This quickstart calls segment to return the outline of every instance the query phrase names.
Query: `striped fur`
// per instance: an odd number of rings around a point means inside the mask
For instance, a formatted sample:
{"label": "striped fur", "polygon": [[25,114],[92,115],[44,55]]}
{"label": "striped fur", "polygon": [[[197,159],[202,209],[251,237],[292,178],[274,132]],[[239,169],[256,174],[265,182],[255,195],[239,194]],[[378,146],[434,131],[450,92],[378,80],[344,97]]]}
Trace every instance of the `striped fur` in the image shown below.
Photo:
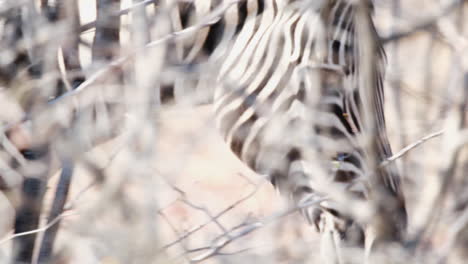
{"label": "striped fur", "polygon": [[[367,159],[362,143],[364,122],[361,103],[366,101],[359,85],[359,38],[356,32],[356,7],[349,1],[341,0],[331,1],[293,1],[265,0],[261,15],[256,16],[256,1],[246,1],[252,6],[251,13],[254,17],[246,23],[235,39],[234,43],[221,68],[215,93],[215,109],[217,125],[230,148],[240,159],[257,172],[268,175],[275,186],[283,193],[293,198],[297,203],[328,197],[327,184],[343,189],[347,194],[357,198],[369,198],[369,176],[371,172],[367,168]],[[386,136],[383,109],[383,89],[382,85],[384,56],[383,51],[379,46],[378,63],[375,67],[377,96],[376,103],[372,108],[377,116],[379,136],[378,161],[383,161],[392,154]],[[307,218],[323,231],[320,212],[326,212],[335,217],[337,225],[341,225],[339,232],[344,237],[353,224],[339,209],[340,205],[333,203],[333,199],[305,211]],[[396,167],[388,167],[378,172],[389,192],[400,202],[399,225],[403,230],[406,223],[406,213]]]}
{"label": "striped fur", "polygon": [[172,75],[161,88],[161,99],[164,104],[171,102],[179,103],[187,99],[196,104],[212,102],[213,93],[212,84],[218,72],[217,65],[224,59],[227,51],[231,48],[234,37],[245,24],[248,28],[250,22],[263,11],[263,0],[208,0],[182,1],[166,0],[166,6],[170,13],[171,26],[174,33],[183,32],[189,29],[197,29],[193,32],[171,43],[169,49],[175,51],[168,53],[168,65],[181,66],[183,74]]}

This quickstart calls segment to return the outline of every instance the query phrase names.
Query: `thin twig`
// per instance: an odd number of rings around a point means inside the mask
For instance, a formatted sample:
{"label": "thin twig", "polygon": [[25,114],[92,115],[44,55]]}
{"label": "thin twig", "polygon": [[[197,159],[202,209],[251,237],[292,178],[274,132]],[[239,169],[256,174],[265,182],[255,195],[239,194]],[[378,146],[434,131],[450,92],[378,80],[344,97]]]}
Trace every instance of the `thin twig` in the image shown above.
{"label": "thin twig", "polygon": [[209,217],[211,221],[215,223],[223,232],[227,232],[227,230],[211,213],[208,209],[203,206],[199,206],[190,201],[183,197],[181,200],[183,203],[197,210],[201,211]]}
{"label": "thin twig", "polygon": [[15,238],[29,235],[34,234],[35,234],[46,231],[48,229],[54,225],[58,222],[63,218],[67,216],[67,215],[62,213],[62,214],[58,216],[43,227],[36,229],[28,231],[15,234],[7,237],[1,240],[0,241],[0,245],[9,241]]}
{"label": "thin twig", "polygon": [[[219,218],[243,202],[251,198],[257,191],[260,186],[261,185],[257,185],[255,189],[251,192],[242,198],[230,205],[220,212],[218,214],[214,215],[212,219],[217,219]],[[168,248],[180,242],[180,241],[185,239],[194,233],[200,230],[209,224],[213,222],[211,220],[199,225],[186,233],[180,237],[176,240],[162,247],[163,250]],[[173,188],[176,190],[179,188]]]}
{"label": "thin twig", "polygon": [[423,137],[415,142],[414,142],[400,150],[400,151],[396,153],[392,156],[388,158],[380,164],[380,167],[384,167],[405,155],[410,151],[427,141],[433,138],[440,136],[444,133],[444,129],[439,131],[435,132]]}
{"label": "thin twig", "polygon": [[[297,206],[291,207],[281,212],[277,213],[265,218],[262,220],[250,223],[246,220],[242,223],[230,229],[229,233],[224,233],[220,235],[214,239],[209,251],[199,255],[191,259],[191,261],[197,263],[205,260],[220,253],[221,250],[234,241],[249,234],[258,229],[265,226],[265,225],[278,220],[290,214],[305,208],[319,204],[326,199],[318,199],[320,200],[309,201],[298,204]],[[221,239],[225,238],[225,240]]]}
{"label": "thin twig", "polygon": [[459,233],[465,228],[468,223],[468,209],[467,207],[457,219],[458,220],[454,221],[447,233],[448,240],[441,246],[438,248],[441,248],[440,253],[439,260],[440,264],[445,262],[441,262],[446,259],[449,253],[453,247],[456,242]]}
{"label": "thin twig", "polygon": [[[169,219],[164,213],[160,211],[158,213],[166,222],[172,230],[176,235],[176,236],[181,237],[180,233],[179,232]],[[184,240],[178,240],[178,242],[176,243],[180,244],[184,251],[185,252],[189,251],[189,250]],[[184,256],[189,263],[191,263],[191,261],[184,253]]]}

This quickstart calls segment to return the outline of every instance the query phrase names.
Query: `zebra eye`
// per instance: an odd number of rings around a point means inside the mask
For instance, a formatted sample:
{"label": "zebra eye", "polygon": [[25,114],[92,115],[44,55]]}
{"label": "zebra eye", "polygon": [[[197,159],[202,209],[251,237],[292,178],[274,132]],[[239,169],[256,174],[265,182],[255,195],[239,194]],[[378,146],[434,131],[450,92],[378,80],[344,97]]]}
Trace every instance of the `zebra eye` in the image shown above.
{"label": "zebra eye", "polygon": [[349,153],[339,153],[336,158],[338,161],[345,161],[345,159],[346,159],[351,156],[350,155]]}
{"label": "zebra eye", "polygon": [[29,149],[23,149],[25,150],[21,150],[20,152],[24,158],[28,160],[32,160],[36,159],[36,155],[37,156],[35,152]]}
{"label": "zebra eye", "polygon": [[46,148],[42,147],[37,147],[39,148],[29,149],[24,149],[20,151],[20,152],[25,159],[28,160],[36,160],[44,156],[47,152]]}

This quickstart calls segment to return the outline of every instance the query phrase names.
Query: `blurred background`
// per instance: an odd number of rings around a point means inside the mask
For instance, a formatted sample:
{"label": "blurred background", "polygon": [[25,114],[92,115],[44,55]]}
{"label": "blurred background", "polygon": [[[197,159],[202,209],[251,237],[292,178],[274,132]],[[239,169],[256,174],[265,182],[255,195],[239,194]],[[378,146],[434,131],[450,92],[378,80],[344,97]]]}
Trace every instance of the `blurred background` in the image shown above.
{"label": "blurred background", "polygon": [[[274,189],[263,175],[257,175],[246,167],[232,154],[215,129],[210,103],[193,106],[192,99],[204,101],[210,92],[209,68],[199,68],[195,73],[184,68],[165,69],[163,61],[179,48],[171,38],[184,31],[168,24],[173,14],[171,9],[162,9],[172,1],[134,1],[98,0],[99,4],[110,19],[96,19],[96,4],[95,0],[19,1],[0,0],[0,65],[0,117],[3,131],[7,131],[27,116],[37,118],[30,126],[42,129],[32,136],[34,142],[51,137],[56,139],[55,148],[62,154],[55,163],[66,164],[63,157],[71,157],[75,160],[69,192],[62,211],[51,219],[63,173],[53,169],[45,187],[33,258],[40,262],[40,242],[52,225],[59,227],[49,262],[57,263],[321,263],[318,233]],[[398,253],[401,259],[387,259],[385,263],[464,263],[468,250],[468,194],[467,190],[468,154],[467,106],[468,94],[468,2],[460,0],[375,0],[374,20],[386,52],[385,106],[388,135],[402,176],[409,217],[408,248]],[[0,202],[0,263],[9,263],[14,251],[15,209],[22,205],[16,192],[3,187]],[[175,80],[190,83],[195,74],[202,79],[196,91],[178,101],[159,105],[166,94],[154,92],[156,88],[164,92],[165,83]],[[114,126],[111,112],[102,108],[105,100],[128,106],[123,125]],[[85,111],[94,103],[94,113],[84,114],[74,132],[62,132],[74,110],[70,106],[78,106]],[[196,33],[180,40],[189,43],[207,28],[202,25],[211,12],[200,9],[201,14],[192,21]],[[34,61],[24,62],[26,56],[43,59],[42,70],[37,74]],[[15,16],[25,23],[22,34],[14,31]],[[156,100],[155,109],[140,105],[142,99]],[[100,140],[115,130],[126,132],[110,140]],[[19,189],[17,180],[12,176],[12,190]],[[165,37],[169,39],[165,45],[157,45]],[[96,44],[98,33],[105,41]],[[39,18],[30,10],[37,10],[43,17]],[[54,97],[58,92],[66,97]],[[146,28],[140,32],[134,28]]]}

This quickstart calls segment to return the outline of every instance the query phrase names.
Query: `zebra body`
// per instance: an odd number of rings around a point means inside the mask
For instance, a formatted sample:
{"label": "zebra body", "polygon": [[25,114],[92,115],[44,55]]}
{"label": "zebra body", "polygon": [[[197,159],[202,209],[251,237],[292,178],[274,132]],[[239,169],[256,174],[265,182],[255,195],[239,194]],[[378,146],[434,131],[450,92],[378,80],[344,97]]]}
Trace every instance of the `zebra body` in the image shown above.
{"label": "zebra body", "polygon": [[[366,101],[360,83],[359,57],[361,53],[360,40],[356,31],[356,6],[350,1],[264,1],[262,13],[258,14],[254,1],[246,1],[252,6],[250,19],[239,32],[219,72],[214,105],[217,125],[225,140],[236,155],[256,172],[268,175],[272,183],[283,193],[297,202],[320,201],[330,193],[327,187],[334,186],[335,190],[343,190],[350,198],[369,199],[369,178],[372,173],[368,168],[366,151],[363,146],[365,124],[362,103]],[[382,86],[384,53],[379,46],[375,68],[376,104],[371,107],[378,119],[378,151],[376,158],[380,163],[392,154],[386,137],[383,110],[383,91]],[[353,224],[342,210],[344,205],[328,199],[304,211],[307,218],[323,231],[329,228],[322,225],[328,221],[321,218],[321,212],[330,213],[335,219],[335,223],[341,222],[340,235],[344,236]],[[406,224],[406,213],[396,168],[392,165],[376,172],[383,180],[390,195],[400,202],[395,219],[402,230]]]}

